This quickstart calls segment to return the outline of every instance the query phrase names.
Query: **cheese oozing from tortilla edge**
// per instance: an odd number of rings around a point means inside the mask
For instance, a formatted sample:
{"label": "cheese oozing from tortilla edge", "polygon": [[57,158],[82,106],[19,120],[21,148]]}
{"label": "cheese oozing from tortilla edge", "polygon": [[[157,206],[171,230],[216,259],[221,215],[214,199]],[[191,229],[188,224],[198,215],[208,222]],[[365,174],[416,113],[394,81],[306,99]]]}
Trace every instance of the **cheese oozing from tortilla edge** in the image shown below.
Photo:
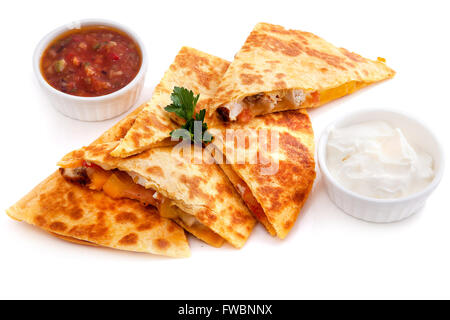
{"label": "cheese oozing from tortilla edge", "polygon": [[140,175],[133,172],[113,171],[105,166],[97,165],[93,166],[89,163],[86,164],[90,167],[61,168],[61,173],[66,180],[83,185],[93,190],[102,191],[112,198],[127,198],[140,201],[144,206],[149,205],[157,207],[161,216],[167,218],[175,219],[179,218],[187,225],[191,227],[196,224],[202,223],[192,215],[185,212],[178,208],[174,202],[152,189],[147,188],[149,181]]}
{"label": "cheese oozing from tortilla edge", "polygon": [[219,107],[217,111],[224,121],[236,121],[245,122],[251,119],[252,117],[269,113],[280,109],[284,110],[301,108],[300,107],[307,99],[311,93],[305,91],[301,89],[291,89],[289,90],[283,90],[259,93],[254,95],[245,97],[238,101],[232,101]]}

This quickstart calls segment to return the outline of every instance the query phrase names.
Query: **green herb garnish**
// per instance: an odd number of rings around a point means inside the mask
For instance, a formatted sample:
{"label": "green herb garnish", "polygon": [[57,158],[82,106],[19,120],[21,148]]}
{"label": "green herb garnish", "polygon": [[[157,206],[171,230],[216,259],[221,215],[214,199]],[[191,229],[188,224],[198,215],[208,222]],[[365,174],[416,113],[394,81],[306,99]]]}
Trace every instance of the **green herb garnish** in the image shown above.
{"label": "green herb garnish", "polygon": [[[195,96],[192,91],[182,87],[174,87],[173,91],[171,95],[172,104],[165,107],[165,111],[174,113],[187,122],[180,128],[187,130],[189,133],[192,141],[199,144],[212,142],[213,136],[207,131],[208,127],[205,121],[206,109],[202,109],[199,113],[194,114],[195,108],[200,96],[199,94]],[[194,132],[196,122],[201,122],[201,136],[200,136]],[[170,133],[172,137],[176,130],[175,130]]]}

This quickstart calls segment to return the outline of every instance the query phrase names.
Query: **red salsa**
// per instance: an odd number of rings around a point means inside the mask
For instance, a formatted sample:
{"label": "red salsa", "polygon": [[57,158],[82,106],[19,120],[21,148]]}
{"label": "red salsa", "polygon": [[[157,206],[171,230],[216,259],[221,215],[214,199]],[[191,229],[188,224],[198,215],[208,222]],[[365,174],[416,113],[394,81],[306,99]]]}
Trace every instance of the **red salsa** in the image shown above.
{"label": "red salsa", "polygon": [[78,96],[89,97],[102,96],[116,91],[122,88],[132,81],[139,71],[142,61],[141,51],[137,44],[126,34],[116,29],[103,26],[89,26],[67,32],[54,40],[43,53],[41,61],[41,72],[48,83],[56,89],[65,93]]}

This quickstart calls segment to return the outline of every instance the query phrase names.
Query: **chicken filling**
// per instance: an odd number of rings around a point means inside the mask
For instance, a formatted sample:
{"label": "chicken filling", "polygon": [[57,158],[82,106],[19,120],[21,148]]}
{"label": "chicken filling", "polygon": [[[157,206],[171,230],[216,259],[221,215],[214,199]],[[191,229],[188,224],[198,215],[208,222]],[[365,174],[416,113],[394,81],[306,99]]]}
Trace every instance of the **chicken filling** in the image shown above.
{"label": "chicken filling", "polygon": [[297,109],[307,100],[315,99],[317,95],[317,92],[305,93],[305,91],[300,89],[293,89],[291,90],[286,90],[267,93],[259,93],[255,95],[246,97],[239,101],[232,101],[218,108],[217,111],[222,120],[227,121],[232,121],[247,122],[252,118],[256,116],[265,114],[282,109],[282,110]]}
{"label": "chicken filling", "polygon": [[184,223],[190,227],[200,223],[195,217],[181,210],[169,199],[152,189],[144,187],[149,183],[146,179],[141,176],[134,173],[128,173],[117,170],[103,170],[100,166],[85,161],[81,167],[71,168],[60,168],[61,174],[67,181],[81,185],[93,190],[102,191],[110,197],[115,199],[126,198],[139,201],[142,205],[146,206],[151,205],[157,208],[162,217],[173,219],[181,219]]}

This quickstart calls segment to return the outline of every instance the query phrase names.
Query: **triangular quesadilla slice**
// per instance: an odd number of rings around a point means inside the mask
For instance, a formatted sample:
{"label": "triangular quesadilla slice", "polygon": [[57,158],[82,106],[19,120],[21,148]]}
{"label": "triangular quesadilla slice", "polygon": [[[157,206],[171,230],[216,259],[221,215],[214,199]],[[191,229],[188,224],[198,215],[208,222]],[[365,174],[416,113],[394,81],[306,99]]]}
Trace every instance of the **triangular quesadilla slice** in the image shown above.
{"label": "triangular quesadilla slice", "polygon": [[287,30],[280,26],[263,23],[258,23],[227,70],[217,90],[217,94],[209,112],[216,111],[224,121],[230,122],[234,121],[245,122],[256,116],[280,111],[316,107],[353,92],[372,83],[393,77],[395,72],[384,64],[384,59],[380,58],[376,61],[370,60],[341,48],[336,47],[317,36],[311,33],[295,30]]}
{"label": "triangular quesadilla slice", "polygon": [[75,185],[66,181],[59,172],[55,172],[13,206],[7,210],[7,214],[14,219],[27,222],[54,234],[66,240],[78,243],[92,244],[124,250],[150,253],[174,257],[188,257],[190,252],[187,240],[183,229],[169,219],[160,217],[156,208],[144,207],[135,201],[126,199],[116,200],[107,196],[102,192],[95,191]]}
{"label": "triangular quesadilla slice", "polygon": [[236,122],[225,125],[221,128],[214,128],[210,130],[215,137],[212,143],[222,153],[223,158],[216,156],[217,160],[255,217],[262,223],[269,233],[283,239],[292,228],[302,207],[307,199],[315,179],[314,142],[314,135],[309,117],[305,110],[297,110],[270,114],[254,118],[244,125]]}
{"label": "triangular quesadilla slice", "polygon": [[139,153],[152,147],[170,145],[170,132],[180,126],[175,123],[183,124],[184,120],[179,118],[173,113],[166,112],[163,108],[171,104],[171,94],[175,86],[188,88],[196,94],[200,94],[200,98],[197,104],[195,112],[197,112],[211,103],[211,99],[219,83],[229,64],[227,61],[192,48],[187,47],[183,47],[180,51],[156,88],[151,99],[145,106],[137,118],[134,124],[116,149],[110,154],[117,157],[127,157]]}
{"label": "triangular quesadilla slice", "polygon": [[[199,159],[193,151],[187,155],[180,152],[174,152],[175,148],[169,147],[163,147],[153,148],[134,156],[123,159],[110,156],[111,151],[117,147],[117,142],[113,142],[86,147],[75,151],[65,156],[59,163],[63,175],[66,179],[95,190],[101,190],[113,198],[128,198],[137,200],[146,205],[150,204],[158,208],[161,216],[173,219],[196,237],[213,246],[221,246],[224,239],[236,248],[242,247],[251,233],[255,220],[227,177],[212,159]],[[189,146],[189,150],[195,149]]]}
{"label": "triangular quesadilla slice", "polygon": [[[63,178],[59,172],[55,172],[36,187],[20,201],[7,210],[8,215],[15,220],[24,221],[42,228],[58,238],[78,244],[97,245],[132,251],[140,251],[176,257],[186,257],[190,255],[189,246],[183,229],[169,219],[160,217],[155,208],[142,206],[139,202],[127,199],[115,200],[103,193],[89,190],[68,182]],[[91,145],[112,142],[120,140],[132,126],[137,116],[145,106],[141,106],[125,117],[95,140]],[[73,215],[73,206],[66,199],[73,196],[77,197],[79,204],[78,216],[83,216],[82,221],[60,221]],[[99,215],[103,216],[102,220],[110,224],[107,230],[101,224],[97,225]],[[120,215],[125,212],[132,212],[135,216],[127,215],[129,219],[124,219],[126,214]],[[105,233],[102,237],[97,237],[99,230]],[[79,232],[84,229],[90,232]],[[121,207],[129,210],[120,210]],[[131,243],[136,239],[136,244]],[[120,221],[125,222],[124,226]]]}

